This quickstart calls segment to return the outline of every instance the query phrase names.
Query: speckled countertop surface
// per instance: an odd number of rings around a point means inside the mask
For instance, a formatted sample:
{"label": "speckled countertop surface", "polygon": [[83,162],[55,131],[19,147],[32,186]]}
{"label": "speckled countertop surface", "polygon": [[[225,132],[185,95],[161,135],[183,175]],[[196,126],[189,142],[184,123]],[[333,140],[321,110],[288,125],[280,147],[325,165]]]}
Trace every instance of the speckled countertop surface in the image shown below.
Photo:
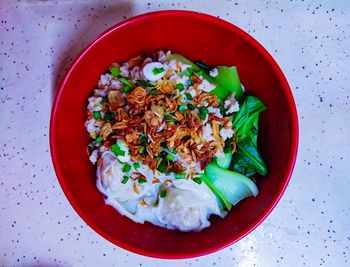
{"label": "speckled countertop surface", "polygon": [[[78,1],[39,1],[35,0],[17,1],[0,0],[0,246],[0,266],[216,266],[350,266],[350,212],[349,175],[347,168],[350,164],[350,89],[349,85],[350,61],[350,1],[340,1],[140,1]],[[231,247],[205,257],[187,260],[169,261],[151,259],[129,253],[107,242],[88,227],[72,209],[57,182],[50,158],[48,137],[49,119],[53,95],[58,81],[73,58],[102,31],[125,18],[150,11],[163,9],[189,9],[216,15],[235,24],[251,34],[266,47],[279,63],[291,85],[299,113],[300,131],[300,146],[299,155],[292,179],[285,194],[277,207],[264,223],[251,234]]]}

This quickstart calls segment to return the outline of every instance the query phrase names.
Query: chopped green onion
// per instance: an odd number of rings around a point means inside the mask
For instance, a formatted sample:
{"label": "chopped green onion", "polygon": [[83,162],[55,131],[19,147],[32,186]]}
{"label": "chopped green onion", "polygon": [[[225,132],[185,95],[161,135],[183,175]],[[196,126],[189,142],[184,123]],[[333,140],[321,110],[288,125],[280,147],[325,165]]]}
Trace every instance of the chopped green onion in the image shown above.
{"label": "chopped green onion", "polygon": [[163,190],[160,191],[160,197],[163,198],[166,196],[167,192],[164,188]]}
{"label": "chopped green onion", "polygon": [[143,178],[139,178],[138,181],[139,184],[142,184],[148,182]]}
{"label": "chopped green onion", "polygon": [[209,112],[207,107],[203,106],[199,108],[199,112],[201,113],[208,114]]}
{"label": "chopped green onion", "polygon": [[191,104],[188,104],[187,106],[189,110],[194,110],[195,108],[195,106]]}
{"label": "chopped green onion", "polygon": [[100,111],[93,111],[93,115],[95,119],[100,119],[101,118],[101,114]]}
{"label": "chopped green onion", "polygon": [[182,104],[178,106],[179,111],[183,113],[185,109],[186,111],[187,109],[187,105],[186,104]]}
{"label": "chopped green onion", "polygon": [[166,156],[169,161],[173,161],[175,157],[176,156],[174,156],[171,154],[167,154],[167,156]]}
{"label": "chopped green onion", "polygon": [[126,184],[129,179],[129,177],[127,176],[123,176],[123,178],[121,182],[121,183]]}
{"label": "chopped green onion", "polygon": [[94,149],[95,145],[95,142],[93,141],[89,143],[88,146],[90,149]]}
{"label": "chopped green onion", "polygon": [[220,112],[223,116],[226,116],[226,110],[223,106],[219,106]]}
{"label": "chopped green onion", "polygon": [[205,120],[206,116],[209,112],[207,107],[203,106],[199,108],[199,112],[198,115],[200,119]]}
{"label": "chopped green onion", "polygon": [[167,120],[169,120],[175,123],[176,121],[177,123],[177,121],[173,115],[169,114],[164,114],[164,118]]}
{"label": "chopped green onion", "polygon": [[126,163],[125,163],[122,170],[124,172],[129,172],[131,169],[131,165],[130,165]]}
{"label": "chopped green onion", "polygon": [[125,85],[130,87],[134,87],[133,86],[130,82],[130,81],[123,77],[119,78],[119,80]]}
{"label": "chopped green onion", "polygon": [[141,146],[139,149],[139,153],[142,154],[145,148],[146,147]]}
{"label": "chopped green onion", "polygon": [[125,156],[125,151],[120,148],[118,144],[115,144],[111,146],[111,149],[113,153],[117,156]]}
{"label": "chopped green onion", "polygon": [[189,93],[187,93],[185,94],[187,99],[190,100],[194,99],[193,98],[191,94]]}
{"label": "chopped green onion", "polygon": [[198,184],[201,184],[202,183],[202,179],[198,177],[194,177],[196,178],[191,179]]}
{"label": "chopped green onion", "polygon": [[147,144],[147,140],[145,136],[141,136],[140,141],[141,145],[144,146]]}
{"label": "chopped green onion", "polygon": [[155,75],[159,74],[165,71],[166,70],[162,67],[158,68],[154,68],[152,69],[152,73]]}
{"label": "chopped green onion", "polygon": [[133,88],[134,87],[130,86],[127,85],[122,88],[123,93],[129,93]]}
{"label": "chopped green onion", "polygon": [[149,91],[150,95],[157,95],[157,89],[153,89]]}
{"label": "chopped green onion", "polygon": [[103,140],[101,136],[98,136],[95,141],[98,143],[101,143]]}
{"label": "chopped green onion", "polygon": [[114,119],[115,115],[112,113],[107,113],[106,115],[105,113],[104,120],[107,121],[112,121]]}
{"label": "chopped green onion", "polygon": [[136,169],[140,168],[140,163],[139,162],[135,162],[133,165],[134,168]]}
{"label": "chopped green onion", "polygon": [[167,152],[169,154],[175,154],[176,156],[177,152],[176,149],[174,149],[171,151],[166,147],[162,147],[163,151]]}
{"label": "chopped green onion", "polygon": [[136,80],[136,83],[142,87],[146,88],[147,87],[155,87],[155,85],[145,80]]}
{"label": "chopped green onion", "polygon": [[207,114],[202,113],[198,113],[198,115],[201,120],[205,120],[205,119],[207,115]]}
{"label": "chopped green onion", "polygon": [[174,117],[170,114],[164,114],[164,118],[167,119],[174,119]]}
{"label": "chopped green onion", "polygon": [[157,170],[162,173],[164,173],[166,171],[167,167],[167,161],[166,159],[162,159],[159,165],[158,166]]}
{"label": "chopped green onion", "polygon": [[118,77],[120,74],[120,69],[119,68],[114,66],[114,67],[111,68],[110,71],[113,77]]}
{"label": "chopped green onion", "polygon": [[185,179],[186,178],[186,174],[184,173],[176,173],[175,175],[175,179]]}
{"label": "chopped green onion", "polygon": [[182,83],[178,83],[177,85],[176,83],[176,88],[179,89],[180,92],[184,90],[184,85]]}

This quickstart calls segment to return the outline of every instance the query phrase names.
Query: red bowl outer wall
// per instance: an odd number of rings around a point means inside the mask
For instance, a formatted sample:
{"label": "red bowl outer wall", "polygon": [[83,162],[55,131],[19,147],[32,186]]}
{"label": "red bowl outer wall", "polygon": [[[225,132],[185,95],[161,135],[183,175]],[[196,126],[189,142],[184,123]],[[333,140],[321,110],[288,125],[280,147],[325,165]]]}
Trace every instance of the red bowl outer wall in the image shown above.
{"label": "red bowl outer wall", "polygon": [[[261,223],[277,204],[289,181],[296,158],[298,142],[298,125],[296,109],[290,88],[280,68],[266,50],[254,39],[236,26],[212,16],[188,11],[162,11],[142,15],[121,22],[105,32],[84,50],[71,66],[57,91],[51,115],[50,134],[51,153],[56,174],[63,190],[74,209],[91,228],[111,242],[127,250],[150,257],[167,258],[186,258],[204,255],[221,249],[237,241],[245,236]],[[267,109],[261,116],[259,139],[260,150],[269,168],[269,177],[258,177],[257,182],[260,192],[256,198],[248,198],[232,209],[225,219],[211,217],[212,226],[197,233],[184,233],[177,231],[170,231],[147,223],[138,224],[121,215],[111,207],[104,204],[103,197],[96,188],[95,179],[95,170],[89,161],[84,149],[89,140],[84,124],[87,99],[96,85],[101,73],[105,72],[112,62],[119,62],[139,54],[149,54],[159,49],[169,49],[193,60],[201,60],[210,65],[233,65],[237,66],[240,79],[245,86],[248,94],[257,96],[266,104]]]}

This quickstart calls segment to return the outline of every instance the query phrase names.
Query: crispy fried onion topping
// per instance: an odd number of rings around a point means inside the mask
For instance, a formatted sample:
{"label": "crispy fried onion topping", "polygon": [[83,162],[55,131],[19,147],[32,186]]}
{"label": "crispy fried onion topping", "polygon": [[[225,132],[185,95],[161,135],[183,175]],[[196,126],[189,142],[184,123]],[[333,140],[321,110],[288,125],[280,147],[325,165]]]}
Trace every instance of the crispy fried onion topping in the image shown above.
{"label": "crispy fried onion topping", "polygon": [[[153,170],[161,167],[167,171],[172,171],[176,173],[184,173],[190,164],[198,163],[202,170],[211,160],[217,152],[222,152],[225,142],[220,135],[220,129],[229,127],[230,117],[225,117],[209,114],[204,120],[193,108],[179,109],[184,105],[182,96],[176,86],[176,82],[167,79],[173,74],[170,70],[154,87],[150,88],[141,86],[137,86],[128,93],[124,93],[120,90],[109,90],[106,99],[103,109],[110,118],[104,122],[99,133],[103,140],[103,145],[109,148],[116,138],[122,139],[127,143],[132,161],[141,161]],[[192,100],[191,104],[197,108],[204,107],[218,108],[218,96],[198,91],[198,86],[202,81],[198,75],[193,75],[190,79],[196,92],[196,96]],[[136,57],[129,60],[128,64],[130,68],[140,65],[143,61],[143,57]],[[210,125],[212,138],[207,139],[204,135],[204,124]],[[169,152],[177,156],[165,162],[162,162]],[[140,179],[139,173],[134,173],[135,179]],[[135,186],[135,191],[139,190]]]}

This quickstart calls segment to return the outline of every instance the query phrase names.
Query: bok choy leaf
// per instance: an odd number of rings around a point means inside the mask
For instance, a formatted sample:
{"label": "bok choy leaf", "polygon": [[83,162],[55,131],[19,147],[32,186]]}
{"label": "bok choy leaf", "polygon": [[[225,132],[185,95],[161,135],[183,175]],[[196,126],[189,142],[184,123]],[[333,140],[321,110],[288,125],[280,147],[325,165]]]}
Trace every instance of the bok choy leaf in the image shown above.
{"label": "bok choy leaf", "polygon": [[232,159],[232,155],[233,147],[231,141],[232,143],[232,138],[225,140],[224,154],[223,157],[215,157],[217,163],[219,167],[226,169],[228,169],[230,165]]}
{"label": "bok choy leaf", "polygon": [[257,98],[249,95],[233,119],[232,125],[235,130],[235,134],[237,149],[236,153],[234,153],[230,168],[231,170],[236,171],[245,175],[250,176],[256,173],[264,176],[268,173],[266,164],[263,160],[261,155],[258,150],[257,146],[258,126],[259,114],[266,109],[265,105]]}
{"label": "bok choy leaf", "polygon": [[209,82],[217,86],[210,93],[217,95],[220,102],[226,100],[228,96],[234,93],[235,98],[240,102],[243,100],[243,92],[241,84],[238,75],[237,70],[235,66],[230,67],[224,66],[220,66],[216,67],[218,71],[218,75],[214,77],[210,76],[208,70],[207,66],[202,68],[198,67],[201,66],[197,61],[197,65],[193,62],[179,54],[171,54],[167,56],[167,60],[176,60],[182,63],[190,66],[189,70],[185,69],[187,74],[194,72],[202,71],[202,76]]}
{"label": "bok choy leaf", "polygon": [[220,66],[216,67],[218,71],[218,75],[214,77],[213,82],[214,80],[214,84],[216,84],[216,88],[212,91],[211,92],[212,94],[216,94],[221,101],[223,101],[227,99],[231,94],[234,94],[235,99],[239,102],[243,102],[242,101],[244,97],[242,88],[237,71],[236,67],[234,66],[230,67],[224,66]]}
{"label": "bok choy leaf", "polygon": [[252,196],[256,197],[258,194],[258,189],[254,182],[247,177],[239,173],[224,169],[219,167],[216,163],[212,161],[205,169],[205,178],[202,178],[203,180],[222,202],[227,209],[230,210],[230,205],[227,205],[228,202],[232,205],[236,205],[238,202],[247,197]]}

